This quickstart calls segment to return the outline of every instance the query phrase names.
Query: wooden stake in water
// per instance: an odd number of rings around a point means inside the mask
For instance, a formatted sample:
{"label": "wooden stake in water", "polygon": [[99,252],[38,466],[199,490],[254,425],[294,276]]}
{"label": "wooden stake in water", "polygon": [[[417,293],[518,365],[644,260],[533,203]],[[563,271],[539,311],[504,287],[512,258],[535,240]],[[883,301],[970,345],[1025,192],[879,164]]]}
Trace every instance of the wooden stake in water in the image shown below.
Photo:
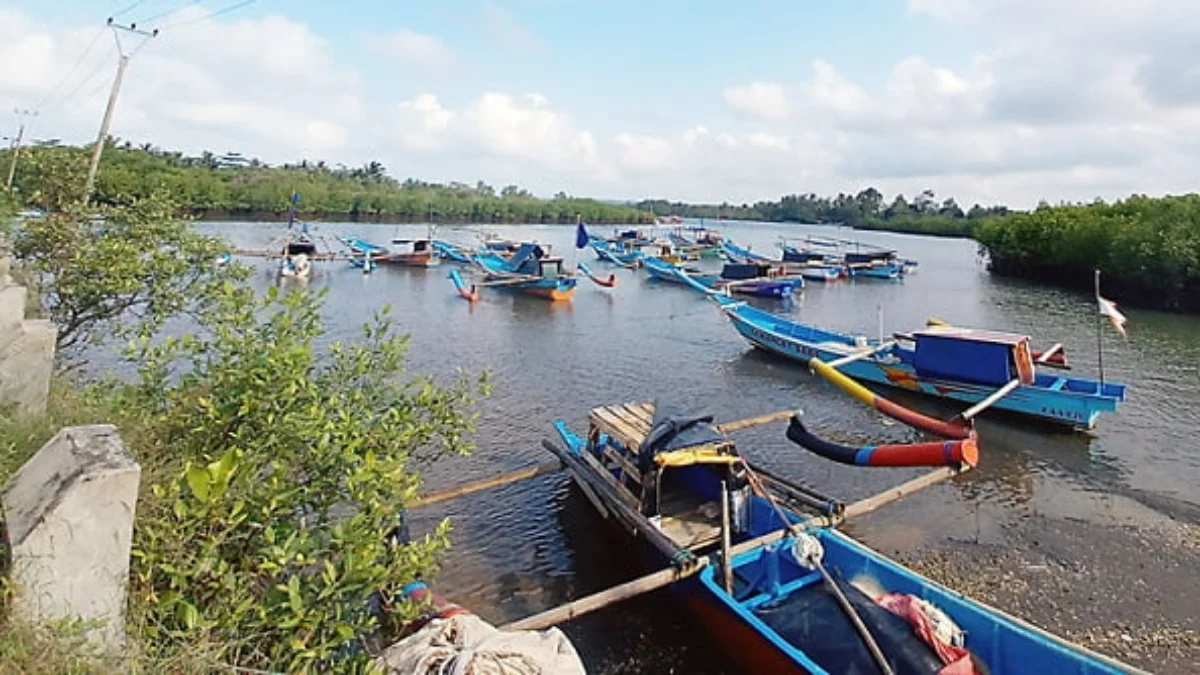
{"label": "wooden stake in water", "polygon": [[[1102,348],[1103,322],[1104,318],[1102,313],[1097,310],[1096,320],[1097,324],[1097,349],[1099,378],[1102,393],[1105,379]],[[1095,268],[1094,275],[1094,282],[1097,305],[1099,307],[1101,297],[1100,292],[1100,270]]]}
{"label": "wooden stake in water", "polygon": [[733,596],[733,577],[731,553],[730,508],[727,481],[721,481],[721,535],[722,539],[721,544],[722,568],[725,592],[731,597]]}

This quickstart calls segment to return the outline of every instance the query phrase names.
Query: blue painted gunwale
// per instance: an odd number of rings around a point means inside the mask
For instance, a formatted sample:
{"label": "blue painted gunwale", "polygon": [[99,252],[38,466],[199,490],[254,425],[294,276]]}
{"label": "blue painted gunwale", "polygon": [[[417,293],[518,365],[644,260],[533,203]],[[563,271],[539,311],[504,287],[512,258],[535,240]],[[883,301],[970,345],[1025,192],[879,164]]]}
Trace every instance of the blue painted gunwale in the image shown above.
{"label": "blue painted gunwale", "polygon": [[464,248],[446,241],[436,240],[432,242],[433,248],[444,258],[448,259],[454,262],[469,264],[471,262],[471,258],[468,254],[464,252]]}
{"label": "blue painted gunwale", "polygon": [[[1114,411],[1124,398],[1125,384],[1104,382],[1102,394],[1097,381],[1038,372],[1034,384],[1019,386],[995,404],[995,408],[1075,427],[1092,428],[1101,413]],[[712,296],[740,334],[755,347],[804,363],[814,356],[828,362],[845,356],[848,348],[855,348],[855,337],[795,322],[717,295]],[[918,376],[911,363],[911,351],[895,346],[874,356],[846,364],[839,369],[852,378],[970,404],[978,403],[995,391],[995,387]],[[878,340],[866,340],[866,346],[878,347]]]}
{"label": "blue painted gunwale", "polygon": [[[576,287],[578,279],[568,276],[562,276],[552,279],[540,278],[509,285],[497,286],[497,288],[519,291],[541,296],[552,293],[567,293]],[[472,256],[472,260],[485,271],[485,280],[498,280],[508,278],[511,273],[508,268],[508,260],[498,254],[490,252],[485,252]]]}
{"label": "blue painted gunwale", "polygon": [[[819,538],[825,550],[824,565],[847,581],[867,575],[888,591],[912,594],[933,603],[953,619],[966,633],[966,646],[987,665],[992,675],[1023,675],[1027,673],[1070,673],[1078,675],[1115,675],[1133,671],[1113,659],[1068,642],[1025,621],[967,597],[910,570],[831,528],[810,528],[806,531]],[[777,556],[781,566],[790,563],[797,573],[774,589],[764,589],[739,601],[725,592],[716,576],[717,566],[711,564],[697,575],[670,586],[733,659],[751,672],[829,674],[754,615],[752,608],[768,599],[765,593],[780,597],[822,580],[818,572],[800,569],[787,554],[793,539],[789,537],[733,557],[734,569],[751,566],[769,556]],[[748,533],[735,537],[733,544],[777,531],[784,525],[772,507],[763,497],[751,496],[750,528]],[[675,470],[687,487],[711,501],[719,498],[719,478],[700,464]],[[572,455],[597,454],[584,439],[570,430],[564,421],[558,420],[553,425]],[[803,515],[784,509],[790,523],[803,523]],[[671,564],[666,554],[651,555],[659,566]],[[600,444],[612,442],[602,434]]]}
{"label": "blue painted gunwale", "polygon": [[655,279],[672,283],[686,284],[678,272],[681,268],[689,272],[690,278],[702,284],[710,285],[718,280],[720,275],[708,273],[696,273],[692,270],[674,265],[655,256],[646,256],[643,260],[643,265],[648,274]]}

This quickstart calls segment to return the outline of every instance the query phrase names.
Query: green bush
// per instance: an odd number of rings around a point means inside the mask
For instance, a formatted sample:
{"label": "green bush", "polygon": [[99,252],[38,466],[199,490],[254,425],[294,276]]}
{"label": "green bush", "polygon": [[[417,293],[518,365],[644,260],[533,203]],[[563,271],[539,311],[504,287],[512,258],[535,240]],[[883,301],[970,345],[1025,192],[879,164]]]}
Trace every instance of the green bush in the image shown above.
{"label": "green bush", "polygon": [[[217,645],[222,663],[294,672],[323,670],[336,660],[340,671],[365,668],[367,655],[355,649],[382,626],[367,608],[374,593],[391,599],[403,585],[434,572],[439,552],[447,546],[448,522],[417,541],[402,543],[390,538],[404,504],[419,490],[419,476],[408,468],[410,460],[469,449],[463,434],[471,428],[470,401],[487,386],[464,378],[442,388],[426,377],[404,377],[405,338],[393,336],[385,315],[366,327],[361,344],[330,344],[322,355],[318,343],[323,334],[320,297],[301,291],[255,299],[250,293],[229,283],[203,315],[197,333],[134,347],[141,362],[136,382],[110,385],[115,420],[137,452],[146,477],[135,530],[130,621],[152,659],[165,659],[194,645]],[[403,619],[408,608],[384,602],[383,616]]]}

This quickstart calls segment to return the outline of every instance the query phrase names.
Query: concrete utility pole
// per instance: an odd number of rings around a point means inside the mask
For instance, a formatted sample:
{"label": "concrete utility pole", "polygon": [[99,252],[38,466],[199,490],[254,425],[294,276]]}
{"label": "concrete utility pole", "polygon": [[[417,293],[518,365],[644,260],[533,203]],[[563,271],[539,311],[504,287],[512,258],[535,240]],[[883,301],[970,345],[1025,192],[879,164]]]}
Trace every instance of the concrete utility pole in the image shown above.
{"label": "concrete utility pole", "polygon": [[[108,134],[125,69],[129,61],[149,40],[159,34],[157,29],[149,32],[137,29],[136,24],[124,25],[114,23],[112,18],[108,18],[107,25],[112,28],[119,55],[118,67],[105,111],[102,123],[94,149],[88,171],[85,189],[85,203],[90,201],[99,162]],[[120,38],[122,32],[142,37],[144,40],[128,54],[124,51]]]}
{"label": "concrete utility pole", "polygon": [[33,116],[37,115],[36,111],[25,109],[13,109],[19,120],[18,131],[11,144],[12,155],[6,181],[6,190],[11,191],[18,157],[21,147],[25,126],[24,117]]}

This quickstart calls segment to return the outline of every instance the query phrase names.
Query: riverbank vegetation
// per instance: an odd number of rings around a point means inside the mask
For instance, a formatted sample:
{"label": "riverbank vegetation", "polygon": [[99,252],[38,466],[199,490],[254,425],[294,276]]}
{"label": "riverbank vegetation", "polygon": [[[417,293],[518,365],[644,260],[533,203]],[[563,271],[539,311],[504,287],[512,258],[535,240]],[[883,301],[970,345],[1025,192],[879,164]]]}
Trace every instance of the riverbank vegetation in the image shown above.
{"label": "riverbank vegetation", "polygon": [[[298,193],[303,218],[351,221],[470,223],[575,223],[577,217],[592,223],[648,223],[653,216],[632,207],[559,194],[544,200],[513,184],[498,189],[484,183],[429,183],[411,178],[402,181],[390,176],[380,162],[370,162],[360,167],[329,166],[322,162],[303,161],[274,167],[238,156],[219,157],[208,151],[196,157],[163,150],[148,145],[138,146],[113,140],[106,148],[96,182],[95,203],[111,205],[165,191],[193,215],[206,219],[251,220],[282,218],[288,212],[292,192]],[[86,163],[88,148],[43,143],[24,149],[17,167],[15,185],[28,205],[50,210],[54,207],[39,196],[39,188],[51,177],[37,168],[42,164]],[[8,167],[9,151],[0,151],[0,166]]]}
{"label": "riverbank vegetation", "polygon": [[1052,206],[1043,205],[1030,212],[1012,214],[981,226],[974,235],[990,256],[990,270],[998,274],[1038,280],[1085,290],[1092,288],[1094,269],[1101,269],[1105,294],[1122,302],[1178,311],[1200,311],[1200,194],[1155,198],[1136,196],[1118,202]]}
{"label": "riverbank vegetation", "polygon": [[[365,327],[361,339],[347,343],[326,341],[321,294],[300,290],[256,294],[242,284],[244,273],[235,262],[218,266],[210,255],[225,248],[214,240],[191,241],[186,255],[171,223],[177,210],[165,192],[118,196],[93,209],[78,199],[83,176],[72,161],[58,167],[55,179],[24,188],[58,207],[51,218],[25,221],[12,229],[17,265],[38,282],[35,295],[55,321],[74,321],[74,329],[59,328],[64,350],[48,411],[30,419],[0,413],[0,486],[61,426],[85,423],[114,423],[143,471],[136,514],[127,616],[128,660],[120,664],[75,658],[86,646],[69,631],[45,632],[22,625],[4,611],[9,588],[0,574],[0,667],[53,672],[214,672],[364,672],[371,658],[370,640],[387,641],[391,631],[417,608],[392,600],[405,584],[432,576],[448,543],[449,523],[410,539],[402,512],[422,484],[411,463],[469,451],[474,399],[487,393],[487,381],[462,374],[447,382],[405,372],[407,340],[394,332],[385,311]],[[123,368],[96,369],[128,375],[86,379],[78,365],[90,354],[81,348],[115,334],[126,340]]]}
{"label": "riverbank vegetation", "polygon": [[952,197],[940,201],[932,190],[925,190],[909,202],[901,193],[887,203],[883,194],[872,186],[854,194],[841,193],[835,197],[824,197],[812,193],[785,195],[777,201],[762,201],[751,204],[690,204],[660,200],[644,200],[635,205],[640,209],[650,211],[658,215],[678,215],[689,218],[836,224],[862,229],[882,230],[943,236],[968,237],[981,222],[1006,214],[1009,208],[1002,206],[983,207],[977,204],[964,211]]}

